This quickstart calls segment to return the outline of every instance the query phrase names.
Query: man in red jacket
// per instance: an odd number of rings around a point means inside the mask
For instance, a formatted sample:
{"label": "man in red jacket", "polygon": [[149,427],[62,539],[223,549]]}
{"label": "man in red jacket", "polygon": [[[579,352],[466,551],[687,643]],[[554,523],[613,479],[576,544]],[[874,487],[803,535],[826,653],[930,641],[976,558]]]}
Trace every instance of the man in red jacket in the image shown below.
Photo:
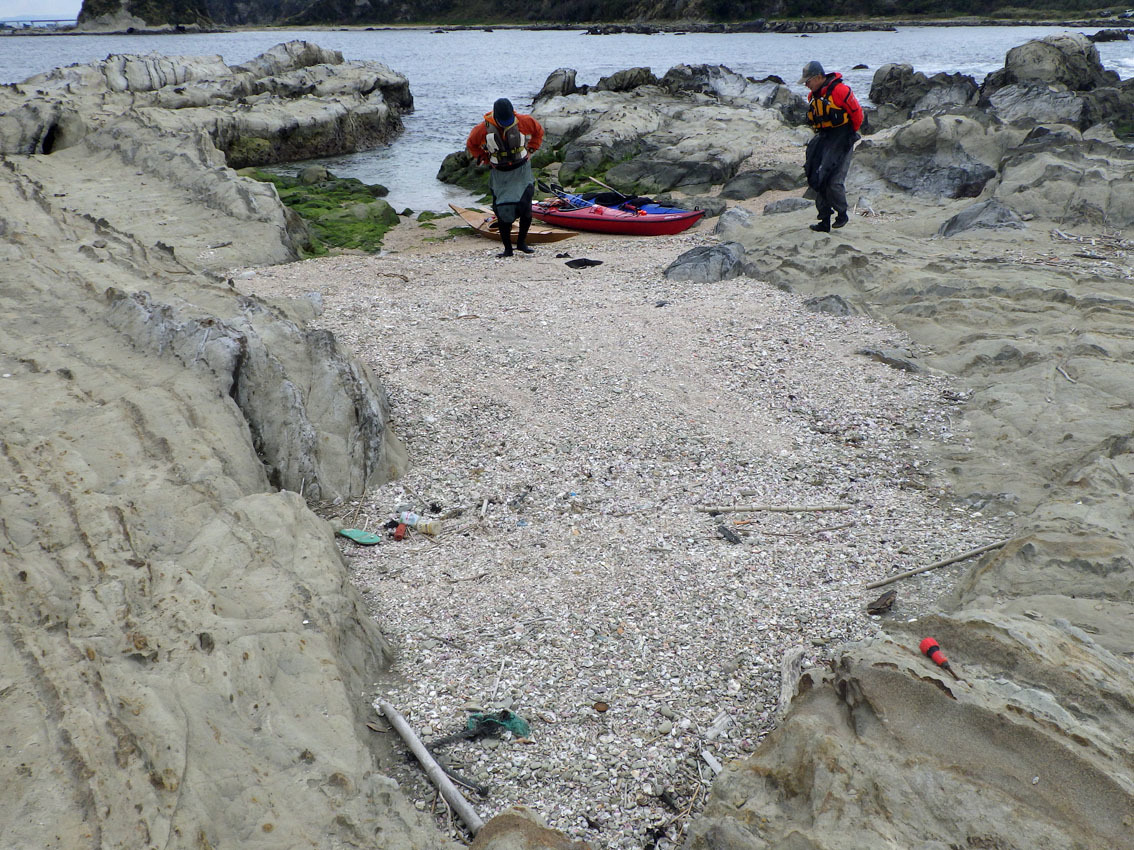
{"label": "man in red jacket", "polygon": [[[811,61],[804,66],[800,82],[809,88],[808,122],[815,134],[807,146],[804,168],[809,186],[815,193],[819,221],[809,227],[817,232],[829,232],[832,227],[839,228],[848,222],[847,203],[844,182],[851,160],[851,154],[864,118],[863,111],[854,94],[838,72],[826,73],[819,62]],[[831,212],[835,212],[835,221],[831,222]]]}
{"label": "man in red jacket", "polygon": [[544,130],[537,120],[527,114],[516,114],[510,101],[504,97],[494,102],[493,109],[471,130],[466,143],[466,150],[476,161],[491,168],[489,183],[493,199],[493,210],[497,218],[504,250],[498,257],[513,257],[511,231],[513,222],[520,219],[516,248],[524,253],[535,253],[526,241],[532,218],[531,206],[534,195],[534,182],[530,157],[542,144]]}

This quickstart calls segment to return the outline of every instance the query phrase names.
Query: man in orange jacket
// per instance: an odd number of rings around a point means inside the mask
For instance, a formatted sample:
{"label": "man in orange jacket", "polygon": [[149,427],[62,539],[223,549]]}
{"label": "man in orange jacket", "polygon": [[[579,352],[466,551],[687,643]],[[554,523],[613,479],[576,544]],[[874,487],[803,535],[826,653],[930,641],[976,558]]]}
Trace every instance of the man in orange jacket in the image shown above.
{"label": "man in orange jacket", "polygon": [[[800,82],[809,88],[808,122],[815,134],[807,146],[804,168],[809,186],[815,193],[819,221],[809,227],[817,232],[830,232],[832,227],[841,228],[848,222],[847,202],[844,181],[851,162],[852,151],[864,118],[863,111],[853,92],[838,72],[826,73],[818,61],[810,61],[804,67]],[[833,211],[836,220],[830,222]]]}
{"label": "man in orange jacket", "polygon": [[516,114],[510,101],[504,97],[495,101],[492,111],[485,114],[484,119],[471,130],[466,143],[467,152],[479,163],[490,167],[490,187],[493,199],[493,209],[498,221],[500,234],[504,249],[499,257],[513,257],[511,233],[513,221],[520,220],[516,248],[523,253],[535,253],[526,241],[532,218],[531,206],[534,195],[534,182],[530,157],[542,144],[544,130],[537,120],[527,114]]}

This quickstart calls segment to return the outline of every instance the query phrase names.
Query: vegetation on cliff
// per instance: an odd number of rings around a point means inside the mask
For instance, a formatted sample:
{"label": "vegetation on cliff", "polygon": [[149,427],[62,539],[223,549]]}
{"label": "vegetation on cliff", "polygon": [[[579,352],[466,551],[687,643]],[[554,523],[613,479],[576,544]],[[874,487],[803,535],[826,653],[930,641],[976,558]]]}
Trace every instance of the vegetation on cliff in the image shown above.
{"label": "vegetation on cliff", "polygon": [[[81,24],[106,15],[113,16],[123,12],[140,19],[153,26],[194,24],[202,26],[212,26],[208,11],[208,0],[84,0],[77,20]],[[271,4],[263,3],[266,9]]]}

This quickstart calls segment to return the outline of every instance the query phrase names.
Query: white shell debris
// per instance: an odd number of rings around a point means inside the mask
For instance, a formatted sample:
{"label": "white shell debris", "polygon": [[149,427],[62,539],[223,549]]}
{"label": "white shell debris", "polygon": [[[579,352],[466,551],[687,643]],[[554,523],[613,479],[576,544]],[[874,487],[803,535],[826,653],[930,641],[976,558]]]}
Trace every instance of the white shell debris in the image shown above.
{"label": "white shell debris", "polygon": [[[669,283],[660,273],[679,253],[712,240],[707,227],[680,235],[637,240],[583,235],[512,260],[495,260],[498,245],[468,237],[377,257],[341,256],[259,270],[246,290],[267,296],[320,292],[326,311],[317,321],[370,366],[390,396],[395,428],[412,459],[405,477],[339,506],[315,506],[345,525],[378,532],[397,510],[441,511],[442,535],[362,547],[339,539],[358,587],[399,654],[394,677],[376,693],[401,710],[412,725],[441,737],[462,729],[470,711],[509,708],[531,723],[531,737],[461,741],[438,750],[455,770],[492,788],[475,806],[485,819],[517,803],[532,807],[554,827],[610,850],[637,850],[662,832],[657,848],[679,847],[687,820],[701,809],[715,771],[751,751],[774,724],[781,695],[781,658],[795,647],[804,668],[824,661],[841,643],[877,633],[861,584],[1003,537],[994,519],[973,517],[948,502],[921,441],[964,449],[964,423],[955,406],[964,393],[944,379],[898,371],[853,352],[909,345],[898,331],[865,320],[807,313],[796,297],[745,277],[712,284]],[[926,611],[965,567],[958,565],[901,582],[893,616],[904,618]],[[694,506],[745,503],[851,505],[841,513],[698,514]],[[430,782],[410,763],[389,768],[410,797],[433,800]],[[604,262],[583,272],[566,269],[560,251]],[[735,531],[742,545],[730,544],[716,532],[721,524]],[[452,828],[441,805],[438,825]]]}

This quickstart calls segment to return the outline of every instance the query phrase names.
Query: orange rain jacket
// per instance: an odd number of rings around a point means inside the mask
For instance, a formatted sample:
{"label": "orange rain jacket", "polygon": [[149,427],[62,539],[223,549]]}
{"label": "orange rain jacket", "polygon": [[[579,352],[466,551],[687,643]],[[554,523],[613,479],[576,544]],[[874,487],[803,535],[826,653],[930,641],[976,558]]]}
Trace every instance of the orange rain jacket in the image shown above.
{"label": "orange rain jacket", "polygon": [[[489,164],[489,155],[486,147],[487,139],[487,121],[498,127],[491,111],[485,114],[484,119],[473,128],[466,141],[466,148],[469,154],[480,164],[485,165]],[[544,129],[538,121],[528,114],[515,113],[519,132],[528,137],[527,146],[529,153],[533,153],[540,148],[544,135]]]}

